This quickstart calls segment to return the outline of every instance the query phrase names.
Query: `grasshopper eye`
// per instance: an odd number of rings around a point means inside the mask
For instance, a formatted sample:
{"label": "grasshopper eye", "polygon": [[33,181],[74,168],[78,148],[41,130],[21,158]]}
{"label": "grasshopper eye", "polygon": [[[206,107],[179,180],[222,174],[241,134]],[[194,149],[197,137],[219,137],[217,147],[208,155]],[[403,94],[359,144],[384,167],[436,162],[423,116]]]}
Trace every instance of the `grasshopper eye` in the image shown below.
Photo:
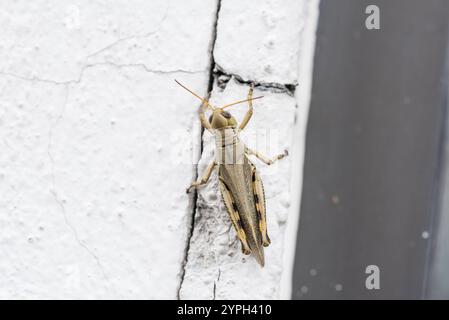
{"label": "grasshopper eye", "polygon": [[230,119],[232,117],[230,113],[226,111],[224,111],[221,113],[226,119]]}
{"label": "grasshopper eye", "polygon": [[212,123],[213,115],[212,113],[209,117],[209,123]]}

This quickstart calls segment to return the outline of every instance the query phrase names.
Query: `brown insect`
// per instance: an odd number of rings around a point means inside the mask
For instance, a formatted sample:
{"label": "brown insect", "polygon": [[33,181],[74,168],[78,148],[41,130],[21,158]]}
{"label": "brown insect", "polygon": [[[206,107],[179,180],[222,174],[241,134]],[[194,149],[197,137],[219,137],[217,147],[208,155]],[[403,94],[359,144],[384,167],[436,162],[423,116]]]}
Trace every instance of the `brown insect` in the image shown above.
{"label": "brown insect", "polygon": [[[219,107],[214,107],[205,99],[175,80],[178,84],[198,98],[203,102],[200,109],[200,119],[202,126],[215,136],[216,151],[215,158],[208,166],[200,180],[193,182],[187,190],[188,192],[197,187],[207,183],[214,168],[218,168],[219,185],[224,203],[242,246],[242,253],[247,254],[252,253],[259,264],[263,267],[265,263],[263,247],[267,247],[271,243],[267,231],[265,196],[262,181],[258,172],[248,156],[253,155],[266,164],[270,165],[288,155],[287,151],[271,159],[247,147],[239,138],[239,132],[245,128],[252,116],[253,112],[252,101],[263,97],[253,97],[253,84],[249,90],[247,99],[241,100]],[[229,112],[223,109],[244,102],[248,102],[249,108],[240,125]],[[204,106],[210,109],[212,113],[209,119],[206,118]]]}

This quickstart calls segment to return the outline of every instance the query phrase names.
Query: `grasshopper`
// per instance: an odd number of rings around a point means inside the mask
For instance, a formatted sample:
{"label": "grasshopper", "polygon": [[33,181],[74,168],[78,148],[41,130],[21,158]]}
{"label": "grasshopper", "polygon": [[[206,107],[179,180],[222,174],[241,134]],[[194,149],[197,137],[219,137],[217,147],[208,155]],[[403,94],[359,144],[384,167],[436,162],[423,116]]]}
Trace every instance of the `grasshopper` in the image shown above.
{"label": "grasshopper", "polygon": [[[202,101],[199,116],[201,124],[208,131],[215,136],[215,159],[210,163],[200,179],[192,183],[187,190],[187,194],[193,189],[206,184],[209,180],[214,168],[218,167],[218,175],[220,191],[228,213],[240,241],[243,254],[248,255],[252,253],[259,264],[263,267],[265,263],[263,248],[270,244],[270,239],[267,232],[265,197],[262,180],[254,164],[250,161],[249,156],[253,155],[266,164],[270,165],[288,155],[287,151],[271,159],[254,150],[247,147],[239,138],[239,132],[243,130],[251,119],[253,112],[252,101],[263,97],[253,97],[254,84],[250,86],[247,99],[241,100],[219,107],[212,106],[207,100],[175,80],[179,85]],[[229,112],[223,109],[247,101],[249,108],[240,125]],[[213,112],[207,120],[205,113],[205,106]]]}

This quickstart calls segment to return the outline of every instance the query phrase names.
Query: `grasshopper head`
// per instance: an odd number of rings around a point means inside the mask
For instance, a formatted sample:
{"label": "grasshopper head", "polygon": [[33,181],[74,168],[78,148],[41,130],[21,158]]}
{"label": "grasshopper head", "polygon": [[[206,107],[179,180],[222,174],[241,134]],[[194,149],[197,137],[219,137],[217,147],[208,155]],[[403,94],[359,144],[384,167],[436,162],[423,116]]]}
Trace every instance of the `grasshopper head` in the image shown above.
{"label": "grasshopper head", "polygon": [[218,129],[226,127],[235,127],[237,126],[237,122],[235,118],[229,112],[224,110],[220,108],[216,108],[213,112],[210,117],[209,120],[213,129]]}
{"label": "grasshopper head", "polygon": [[262,98],[262,96],[237,101],[226,105],[219,108],[213,106],[204,98],[200,96],[188,88],[186,87],[176,80],[175,82],[203,102],[203,105],[206,105],[212,112],[211,117],[210,115],[209,121],[213,129],[220,129],[226,127],[236,127],[237,123],[236,119],[228,112],[223,110],[234,105]]}

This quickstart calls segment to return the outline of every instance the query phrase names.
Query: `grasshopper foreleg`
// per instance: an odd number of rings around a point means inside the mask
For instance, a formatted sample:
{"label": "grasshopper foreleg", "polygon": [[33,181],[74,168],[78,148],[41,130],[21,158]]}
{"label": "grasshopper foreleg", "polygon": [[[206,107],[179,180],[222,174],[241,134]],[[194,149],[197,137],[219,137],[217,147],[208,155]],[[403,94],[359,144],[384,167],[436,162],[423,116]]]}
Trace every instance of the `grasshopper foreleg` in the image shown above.
{"label": "grasshopper foreleg", "polygon": [[250,99],[252,99],[254,86],[255,85],[251,84],[248,94],[247,99],[248,97],[248,102],[249,108],[242,121],[239,127],[240,130],[243,130],[246,126],[250,120],[253,114],[253,109],[252,100],[249,100]]}
{"label": "grasshopper foreleg", "polygon": [[207,118],[205,114],[204,105],[204,103],[203,103],[200,108],[200,112],[199,114],[201,125],[211,133],[213,133],[213,129],[211,125],[211,124]]}

